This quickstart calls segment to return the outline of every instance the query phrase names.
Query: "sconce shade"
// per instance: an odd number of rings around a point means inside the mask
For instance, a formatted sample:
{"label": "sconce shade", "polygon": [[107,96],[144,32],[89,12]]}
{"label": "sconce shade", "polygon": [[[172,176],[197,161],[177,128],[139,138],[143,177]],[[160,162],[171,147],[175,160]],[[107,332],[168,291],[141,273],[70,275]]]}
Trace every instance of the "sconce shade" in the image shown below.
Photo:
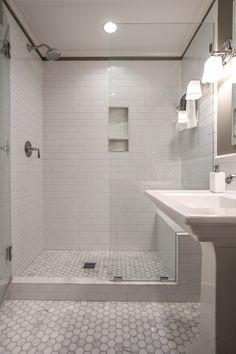
{"label": "sconce shade", "polygon": [[199,80],[191,80],[188,85],[187,87],[186,100],[197,100],[202,97],[202,93],[201,84]]}
{"label": "sconce shade", "polygon": [[223,74],[223,65],[221,56],[212,56],[208,58],[204,65],[204,71],[202,79],[203,84],[204,83],[213,83],[217,82],[222,78]]}
{"label": "sconce shade", "polygon": [[236,57],[233,57],[232,60],[232,83],[236,83]]}

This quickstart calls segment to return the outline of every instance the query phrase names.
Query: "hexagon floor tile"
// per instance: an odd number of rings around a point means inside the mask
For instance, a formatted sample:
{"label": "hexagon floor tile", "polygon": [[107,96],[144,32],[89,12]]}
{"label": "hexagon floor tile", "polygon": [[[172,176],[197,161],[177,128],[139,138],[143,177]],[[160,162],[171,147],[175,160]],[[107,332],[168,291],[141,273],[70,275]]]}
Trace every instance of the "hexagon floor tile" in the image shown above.
{"label": "hexagon floor tile", "polygon": [[198,337],[199,313],[199,304],[193,303],[145,303],[131,302],[127,303],[119,302],[90,302],[5,300],[0,309],[0,354],[7,354],[70,354],[121,354],[136,353],[143,354],[150,353],[161,354],[165,353],[172,354],[185,353],[185,345]]}
{"label": "hexagon floor tile", "polygon": [[[64,250],[44,250],[23,272],[21,276],[57,277],[73,277],[92,278],[108,280],[113,278],[115,276],[122,276],[123,279],[132,280],[157,280],[161,277],[167,277],[168,275],[162,263],[161,259],[156,251],[86,251]],[[84,269],[83,267],[85,262],[95,262],[96,264],[95,269]]]}

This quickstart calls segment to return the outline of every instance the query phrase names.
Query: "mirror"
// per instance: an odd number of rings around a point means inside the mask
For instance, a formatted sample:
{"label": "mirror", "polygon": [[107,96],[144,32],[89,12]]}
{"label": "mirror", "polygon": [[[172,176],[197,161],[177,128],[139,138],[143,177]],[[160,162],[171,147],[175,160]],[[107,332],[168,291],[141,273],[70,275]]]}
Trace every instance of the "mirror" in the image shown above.
{"label": "mirror", "polygon": [[[232,134],[231,141],[232,145],[236,145],[236,77],[233,81],[232,86]],[[233,51],[235,54],[236,50],[236,0],[234,0],[233,5],[233,36],[232,41]],[[232,65],[232,79],[235,73],[233,62]]]}
{"label": "mirror", "polygon": [[[235,107],[235,94],[236,86],[232,84],[232,59],[228,64],[224,66],[224,71],[223,78],[218,82],[217,87],[216,107],[217,123],[216,141],[217,149],[216,153],[219,156],[231,154],[236,154],[236,140],[234,136],[236,132],[236,128],[234,123],[233,114]],[[217,40],[218,48],[221,48],[225,40],[232,39],[233,52],[235,53],[236,47],[236,0],[232,1],[218,0],[219,7],[218,16],[217,24],[218,22],[218,29]]]}

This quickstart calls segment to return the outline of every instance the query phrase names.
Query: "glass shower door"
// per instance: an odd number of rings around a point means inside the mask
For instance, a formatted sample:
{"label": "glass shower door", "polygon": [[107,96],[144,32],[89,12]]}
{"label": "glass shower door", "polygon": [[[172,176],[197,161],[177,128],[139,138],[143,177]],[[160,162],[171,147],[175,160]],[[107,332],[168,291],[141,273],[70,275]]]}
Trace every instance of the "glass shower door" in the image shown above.
{"label": "glass shower door", "polygon": [[[109,99],[108,140],[109,162],[109,217],[110,277],[111,281],[154,282],[175,281],[175,255],[176,245],[174,232],[170,234],[169,240],[171,245],[161,245],[159,240],[157,220],[157,210],[145,194],[146,189],[168,189],[172,188],[179,189],[180,175],[180,166],[178,162],[174,163],[169,158],[169,162],[175,170],[175,177],[163,178],[164,174],[170,176],[168,162],[167,160],[163,166],[162,156],[165,149],[169,149],[174,154],[177,147],[171,143],[170,138],[163,139],[163,123],[159,116],[160,89],[159,78],[163,69],[163,63],[158,61],[130,60],[112,60],[109,64]],[[172,273],[167,272],[164,262],[167,257],[162,258],[162,251],[165,246],[172,250]],[[119,30],[125,32],[140,30],[147,25],[120,25]],[[165,120],[165,127],[172,126],[172,121],[167,122],[168,116]]]}
{"label": "glass shower door", "polygon": [[[176,281],[177,235],[183,232],[164,216],[157,215],[157,209],[145,194],[145,190],[207,189],[208,183],[207,179],[208,173],[212,168],[213,148],[213,114],[210,110],[214,108],[213,101],[214,95],[205,88],[198,108],[200,113],[199,117],[198,128],[179,131],[176,108],[191,78],[201,76],[206,58],[209,56],[209,43],[213,43],[213,23],[203,24],[195,39],[194,44],[183,60],[155,60],[154,53],[170,53],[170,48],[176,53],[184,53],[187,45],[198,27],[198,23],[152,24],[139,24],[119,24],[117,32],[110,37],[110,52],[115,58],[110,61],[108,70],[109,74],[108,146],[109,164],[109,235],[110,257],[109,275],[112,281],[159,281]],[[142,53],[153,53],[147,61],[142,58]],[[118,52],[123,54],[123,60],[114,54]],[[205,108],[208,107],[209,116],[205,119]],[[165,33],[165,40],[156,34]],[[191,141],[195,142],[192,147]],[[173,43],[173,32],[175,39]],[[183,86],[180,91],[181,82]]]}
{"label": "glass shower door", "polygon": [[1,1],[0,6],[0,300],[1,302],[11,278],[11,269],[10,265],[11,255],[11,227],[10,204],[10,161],[9,150],[10,128],[10,59],[9,28],[5,13]]}
{"label": "glass shower door", "polygon": [[[163,183],[163,175],[159,172],[162,162],[159,157],[160,145],[163,150],[167,141],[161,141],[161,122],[156,118],[158,106],[158,91],[155,97],[155,88],[158,84],[159,77],[155,72],[160,73],[163,64],[155,61],[114,60],[109,63],[109,116],[108,139],[109,163],[109,211],[110,257],[110,280],[115,281],[138,281],[145,282],[174,281],[175,267],[175,233],[170,231],[166,232],[164,227],[160,228],[157,216],[157,210],[145,194],[145,189],[166,189],[167,177]],[[165,262],[169,256],[172,260],[171,267],[172,273],[166,271]],[[168,243],[160,242],[159,232],[169,236]],[[170,250],[169,254],[163,258],[161,253],[166,254]],[[180,173],[180,169],[174,166],[176,171]],[[177,183],[174,187],[178,189]]]}

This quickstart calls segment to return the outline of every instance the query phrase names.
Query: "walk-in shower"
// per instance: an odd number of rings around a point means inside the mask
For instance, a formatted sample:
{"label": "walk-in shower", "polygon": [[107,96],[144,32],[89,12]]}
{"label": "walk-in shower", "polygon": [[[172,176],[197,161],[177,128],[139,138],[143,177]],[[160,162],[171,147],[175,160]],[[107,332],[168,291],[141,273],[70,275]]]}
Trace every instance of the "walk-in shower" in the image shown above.
{"label": "walk-in shower", "polygon": [[[134,283],[165,283],[177,281],[178,239],[182,230],[156,209],[145,194],[145,190],[193,188],[195,175],[193,164],[197,163],[204,176],[211,170],[213,150],[212,135],[204,144],[204,150],[199,157],[199,146],[189,148],[189,139],[200,139],[207,123],[210,128],[212,116],[209,112],[209,120],[199,120],[198,127],[191,131],[180,131],[177,121],[176,107],[189,81],[193,65],[191,60],[166,57],[139,57],[140,50],[147,52],[159,47],[164,54],[170,45],[173,51],[183,53],[184,44],[179,48],[172,38],[172,32],[168,32],[168,40],[157,42],[153,33],[166,32],[168,24],[119,24],[119,28],[114,37],[107,37],[107,46],[111,53],[127,53],[132,44],[136,57],[95,58],[91,60],[62,60],[55,62],[60,56],[60,52],[44,44],[37,46],[23,43],[19,58],[13,59],[27,76],[19,77],[18,71],[11,73],[18,89],[13,92],[13,100],[18,110],[18,91],[27,103],[21,116],[25,133],[21,136],[18,122],[12,126],[12,138],[20,134],[21,140],[15,142],[11,167],[16,168],[13,177],[13,259],[14,285],[37,282],[50,284],[53,277],[57,283],[95,284]],[[200,43],[196,51],[203,56],[198,60],[203,64],[208,53],[208,46],[213,37],[212,25],[206,24],[201,28],[195,40]],[[173,24],[172,29],[183,39],[187,30],[196,28],[198,24]],[[28,52],[46,46],[47,53],[42,65]],[[203,106],[199,105],[199,110],[212,106],[211,87],[204,87],[206,95],[202,98]],[[138,36],[147,36],[146,48],[141,48]],[[2,163],[8,164],[9,153],[1,151]],[[7,131],[0,146],[7,145]],[[22,92],[22,79],[29,78]],[[207,182],[204,178],[201,187],[206,189]],[[27,58],[23,67],[21,57]],[[15,47],[20,42],[16,36]],[[197,277],[201,271],[196,267]],[[39,67],[33,69],[37,62]],[[38,154],[32,153],[36,149]]]}
{"label": "walk-in shower", "polygon": [[[119,282],[125,281],[132,282],[176,282],[176,273],[178,234],[183,231],[165,216],[157,211],[144,192],[148,189],[181,189],[188,178],[182,173],[189,163],[186,148],[188,132],[178,132],[176,107],[187,79],[181,72],[181,65],[188,66],[190,61],[170,60],[122,60],[99,60],[74,62],[44,63],[44,120],[43,124],[44,146],[42,154],[44,186],[43,194],[44,206],[44,248],[37,258],[19,274],[24,277],[73,278],[92,281]],[[141,50],[139,46],[137,33],[148,36],[147,46],[159,46],[151,34],[160,31],[165,32],[166,24],[132,24],[120,24],[115,37],[109,37],[109,48],[122,50],[125,38],[129,38],[130,43],[136,38],[134,45],[137,51]],[[204,25],[198,36],[207,52],[209,43],[212,39],[212,24]],[[175,24],[174,27],[181,38],[189,27],[198,25]],[[204,161],[204,168],[211,169],[211,159]],[[213,145],[209,141],[208,152],[211,157]],[[169,40],[161,44],[164,52],[166,43],[171,42],[171,32]],[[181,80],[184,84],[181,90]]]}

